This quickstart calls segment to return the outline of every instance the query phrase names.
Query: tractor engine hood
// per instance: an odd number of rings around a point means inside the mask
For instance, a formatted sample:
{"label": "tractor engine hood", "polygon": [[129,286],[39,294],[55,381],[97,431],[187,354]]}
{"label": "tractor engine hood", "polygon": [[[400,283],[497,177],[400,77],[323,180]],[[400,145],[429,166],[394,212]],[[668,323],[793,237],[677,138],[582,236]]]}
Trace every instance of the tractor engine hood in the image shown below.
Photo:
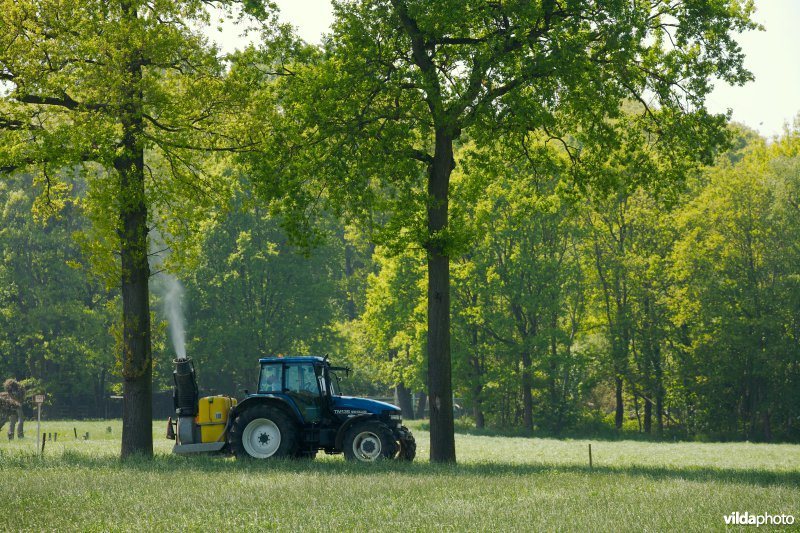
{"label": "tractor engine hood", "polygon": [[399,407],[388,403],[370,399],[345,396],[333,396],[332,401],[332,408],[335,414],[341,415],[352,416],[363,414],[373,414],[380,415],[387,411],[395,411],[400,412]]}

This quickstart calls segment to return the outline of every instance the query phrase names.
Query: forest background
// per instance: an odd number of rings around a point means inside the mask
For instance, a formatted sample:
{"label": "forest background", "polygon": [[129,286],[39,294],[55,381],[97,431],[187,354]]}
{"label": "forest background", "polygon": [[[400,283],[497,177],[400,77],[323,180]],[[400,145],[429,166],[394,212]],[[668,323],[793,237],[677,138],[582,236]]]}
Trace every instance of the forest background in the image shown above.
{"label": "forest background", "polygon": [[[728,148],[715,154],[715,163],[692,169],[682,181],[661,181],[635,175],[638,169],[622,150],[616,163],[593,169],[612,177],[601,184],[576,187],[570,152],[536,134],[491,146],[465,137],[455,146],[461,163],[452,176],[450,205],[453,234],[451,309],[453,387],[460,426],[552,435],[636,433],[690,439],[800,440],[800,245],[800,133],[796,125],[767,140],[741,124],[730,123]],[[173,218],[168,235],[151,238],[154,388],[166,398],[171,384],[171,361],[183,348],[197,363],[204,392],[238,395],[254,388],[257,358],[278,354],[324,354],[355,369],[345,391],[376,396],[393,395],[407,418],[424,415],[426,403],[426,280],[425,249],[372,239],[375,231],[329,211],[311,221],[306,242],[297,242],[295,224],[280,208],[253,198],[250,177],[234,163],[216,155],[187,163],[180,176],[200,167],[214,177],[198,215],[181,219],[187,207],[165,201],[154,208],[154,218]],[[95,201],[85,173],[61,168],[55,180],[40,172],[6,171],[0,185],[0,376],[23,378],[32,392],[45,392],[53,415],[97,417],[118,413],[122,384],[120,298],[110,266],[102,264]],[[177,149],[160,162],[167,165],[182,161]],[[642,113],[638,103],[627,102],[626,113]],[[166,416],[168,409],[156,403],[156,416]]]}

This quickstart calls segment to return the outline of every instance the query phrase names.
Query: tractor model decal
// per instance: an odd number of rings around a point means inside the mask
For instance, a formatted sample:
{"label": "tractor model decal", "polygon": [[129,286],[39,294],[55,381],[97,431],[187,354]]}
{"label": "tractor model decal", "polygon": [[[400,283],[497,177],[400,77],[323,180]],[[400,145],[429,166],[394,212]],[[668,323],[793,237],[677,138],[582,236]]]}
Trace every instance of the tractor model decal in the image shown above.
{"label": "tractor model decal", "polygon": [[338,415],[346,415],[350,417],[362,414],[367,414],[370,412],[366,410],[350,409],[334,409],[334,413]]}

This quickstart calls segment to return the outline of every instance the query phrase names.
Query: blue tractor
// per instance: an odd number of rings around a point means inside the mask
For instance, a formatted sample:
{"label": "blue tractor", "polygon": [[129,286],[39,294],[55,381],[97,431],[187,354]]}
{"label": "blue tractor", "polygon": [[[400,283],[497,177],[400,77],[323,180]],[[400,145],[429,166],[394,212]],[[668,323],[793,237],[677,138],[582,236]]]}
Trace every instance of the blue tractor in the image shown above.
{"label": "blue tractor", "polygon": [[343,453],[348,460],[371,462],[382,459],[414,460],[417,445],[412,434],[402,423],[400,408],[391,404],[369,399],[345,396],[339,393],[339,375],[349,373],[348,368],[331,366],[326,357],[273,357],[260,359],[260,374],[257,392],[248,394],[241,402],[223,395],[199,398],[193,365],[190,359],[177,360],[174,374],[176,419],[168,424],[168,437],[177,439],[173,452],[181,454],[200,452],[229,452],[242,459],[266,459],[275,457],[314,458],[320,449],[329,454]]}

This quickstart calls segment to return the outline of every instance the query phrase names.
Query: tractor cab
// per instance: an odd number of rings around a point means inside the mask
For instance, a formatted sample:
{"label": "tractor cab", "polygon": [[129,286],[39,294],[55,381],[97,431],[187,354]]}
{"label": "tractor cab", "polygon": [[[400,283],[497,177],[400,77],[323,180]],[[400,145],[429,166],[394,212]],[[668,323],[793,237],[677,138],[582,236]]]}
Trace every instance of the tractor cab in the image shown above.
{"label": "tractor cab", "polygon": [[345,367],[332,367],[324,357],[303,357],[276,357],[260,359],[261,368],[257,395],[281,396],[289,401],[296,413],[305,424],[314,424],[322,422],[324,418],[328,424],[334,419],[340,422],[357,415],[370,414],[377,415],[389,421],[395,422],[400,420],[399,409],[395,406],[387,403],[369,399],[342,396],[339,391],[339,374],[349,374],[350,369]]}
{"label": "tractor cab", "polygon": [[284,397],[292,404],[304,423],[314,423],[319,422],[326,406],[330,387],[324,359],[317,357],[291,357],[289,358],[266,358],[260,360],[261,368],[257,394]]}

